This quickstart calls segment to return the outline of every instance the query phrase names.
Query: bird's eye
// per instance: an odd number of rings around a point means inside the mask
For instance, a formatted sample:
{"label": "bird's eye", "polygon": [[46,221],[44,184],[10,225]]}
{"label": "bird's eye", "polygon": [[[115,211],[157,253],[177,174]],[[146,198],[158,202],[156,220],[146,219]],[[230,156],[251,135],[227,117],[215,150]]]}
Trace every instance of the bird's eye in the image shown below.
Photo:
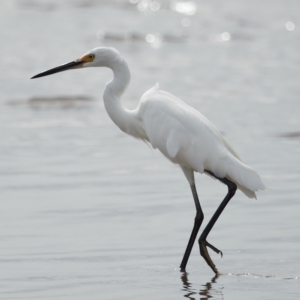
{"label": "bird's eye", "polygon": [[89,57],[92,61],[95,57],[95,55],[94,54],[90,54]]}

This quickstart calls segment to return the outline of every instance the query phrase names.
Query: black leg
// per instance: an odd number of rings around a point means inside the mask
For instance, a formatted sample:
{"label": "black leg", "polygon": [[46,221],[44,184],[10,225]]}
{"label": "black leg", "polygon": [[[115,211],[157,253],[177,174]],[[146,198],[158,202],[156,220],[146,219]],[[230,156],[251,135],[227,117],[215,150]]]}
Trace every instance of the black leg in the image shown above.
{"label": "black leg", "polygon": [[186,266],[192,249],[194,243],[198,233],[200,227],[203,221],[204,217],[204,216],[198,197],[196,189],[196,186],[193,184],[191,187],[192,192],[196,208],[196,216],[194,221],[194,225],[188,244],[181,263],[180,266],[181,271],[185,271]]}
{"label": "black leg", "polygon": [[228,192],[226,196],[218,208],[200,236],[199,241],[200,253],[201,255],[216,274],[219,274],[217,269],[210,257],[206,247],[208,247],[212,248],[210,244],[206,241],[206,239],[211,230],[221,214],[226,206],[229,202],[230,200],[235,194],[237,187],[235,183],[226,178],[219,178],[209,171],[205,171],[209,174],[222,182],[227,185],[228,189]]}

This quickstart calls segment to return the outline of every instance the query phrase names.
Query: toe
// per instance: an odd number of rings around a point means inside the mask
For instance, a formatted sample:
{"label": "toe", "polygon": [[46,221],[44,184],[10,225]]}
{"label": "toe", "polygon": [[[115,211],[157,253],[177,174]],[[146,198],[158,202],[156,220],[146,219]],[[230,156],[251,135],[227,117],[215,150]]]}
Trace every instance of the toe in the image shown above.
{"label": "toe", "polygon": [[215,265],[211,259],[207,250],[207,242],[205,240],[201,240],[203,241],[200,241],[200,253],[203,258],[204,258],[207,263],[215,273],[217,275],[219,275],[219,273]]}

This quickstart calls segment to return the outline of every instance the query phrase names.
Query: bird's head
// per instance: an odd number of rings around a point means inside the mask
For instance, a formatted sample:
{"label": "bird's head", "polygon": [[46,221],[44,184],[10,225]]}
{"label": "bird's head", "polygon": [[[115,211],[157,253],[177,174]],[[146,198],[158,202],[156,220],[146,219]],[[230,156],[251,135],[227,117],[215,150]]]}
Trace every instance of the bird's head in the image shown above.
{"label": "bird's head", "polygon": [[48,70],[38,74],[32,77],[31,79],[37,78],[45,76],[72,69],[84,68],[89,67],[109,67],[113,64],[121,59],[121,58],[117,50],[113,48],[104,47],[100,47],[92,50],[88,52],[79,58],[75,60],[70,62]]}

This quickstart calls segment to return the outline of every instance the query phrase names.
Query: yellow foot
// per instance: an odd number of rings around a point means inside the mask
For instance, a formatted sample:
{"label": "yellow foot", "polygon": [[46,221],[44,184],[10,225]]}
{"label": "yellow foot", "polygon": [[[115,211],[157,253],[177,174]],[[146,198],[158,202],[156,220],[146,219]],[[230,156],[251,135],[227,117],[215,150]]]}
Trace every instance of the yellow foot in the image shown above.
{"label": "yellow foot", "polygon": [[221,256],[222,259],[223,255],[222,251],[218,249],[205,240],[206,246],[208,247],[218,254],[222,255]]}
{"label": "yellow foot", "polygon": [[207,263],[215,273],[217,275],[219,275],[220,274],[217,269],[215,265],[210,257],[210,256],[207,250],[207,247],[211,248],[214,251],[219,254],[220,252],[221,256],[223,255],[221,251],[207,242],[206,240],[201,240],[199,241],[200,253],[203,258],[204,258]]}

